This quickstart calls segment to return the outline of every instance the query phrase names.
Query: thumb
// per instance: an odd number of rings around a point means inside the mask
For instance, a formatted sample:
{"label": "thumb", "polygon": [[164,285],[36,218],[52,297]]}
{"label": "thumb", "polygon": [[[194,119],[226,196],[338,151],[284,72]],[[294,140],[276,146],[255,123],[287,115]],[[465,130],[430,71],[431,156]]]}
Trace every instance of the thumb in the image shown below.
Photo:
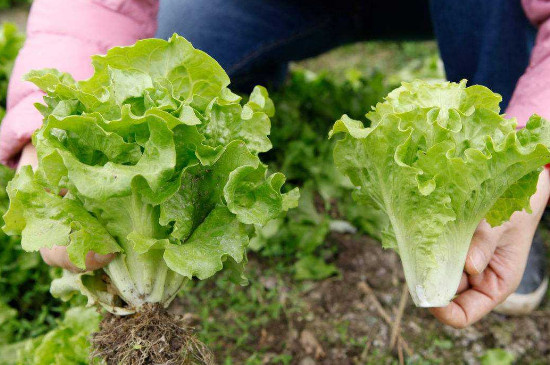
{"label": "thumb", "polygon": [[30,165],[33,169],[33,170],[38,166],[38,162],[37,153],[35,147],[30,143],[26,145],[25,146],[21,152],[21,155],[19,160],[18,169],[23,166],[28,165]]}
{"label": "thumb", "polygon": [[[51,248],[44,248],[40,249],[40,253],[44,261],[51,266],[57,266],[73,272],[82,272],[82,270],[75,266],[70,260],[65,246],[55,246]],[[91,251],[86,256],[85,264],[86,266],[86,271],[93,271],[105,266],[115,257],[115,254],[100,255]]]}
{"label": "thumb", "polygon": [[493,228],[484,220],[478,226],[473,236],[466,260],[465,269],[466,272],[471,275],[476,275],[482,273],[488,265],[493,256],[502,233],[500,228]]}

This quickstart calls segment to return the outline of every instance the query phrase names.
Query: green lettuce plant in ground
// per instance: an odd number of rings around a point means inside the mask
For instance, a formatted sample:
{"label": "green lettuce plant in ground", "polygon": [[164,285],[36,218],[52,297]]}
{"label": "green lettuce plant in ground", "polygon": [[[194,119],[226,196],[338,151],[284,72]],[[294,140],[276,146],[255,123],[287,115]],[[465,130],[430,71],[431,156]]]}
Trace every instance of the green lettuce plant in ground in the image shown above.
{"label": "green lettuce plant in ground", "polygon": [[513,354],[510,353],[503,349],[498,348],[496,349],[491,349],[487,350],[485,354],[480,358],[481,362],[481,365],[509,365],[513,364],[515,358]]}
{"label": "green lettuce plant in ground", "polygon": [[[86,273],[65,273],[64,277],[53,282],[51,290],[54,295],[67,298],[78,291],[87,296],[90,305],[98,303],[113,314],[124,315],[150,309],[156,304],[166,307],[189,279],[206,279],[224,268],[231,271],[233,280],[242,283],[247,247],[253,225],[261,226],[297,204],[298,190],[281,193],[285,178],[281,173],[269,174],[257,154],[270,150],[270,118],[275,110],[264,88],[256,87],[245,104],[228,88],[229,78],[216,61],[175,34],[169,41],[154,39],[138,41],[134,46],[111,49],[106,56],[93,56],[94,74],[89,80],[75,82],[70,75],[51,69],[31,72],[26,77],[46,92],[45,105],[36,105],[44,116],[44,126],[32,136],[38,153],[39,166],[34,173],[30,167],[23,167],[8,186],[10,208],[4,217],[6,233],[22,235],[22,247],[28,251],[36,251],[43,247],[66,246],[71,261],[79,268],[85,268],[85,256],[91,251],[102,254],[117,253],[116,257],[105,269]],[[63,188],[69,192],[63,196],[59,195]]]}
{"label": "green lettuce plant in ground", "polygon": [[44,335],[28,341],[17,351],[17,365],[78,365],[101,364],[100,360],[90,360],[90,344],[89,339],[92,333],[98,330],[101,316],[94,308],[74,307],[66,312],[62,321],[60,321],[56,328]]}
{"label": "green lettuce plant in ground", "polygon": [[401,86],[393,91],[366,116],[373,123],[366,129],[361,122],[345,115],[335,123],[330,135],[344,134],[344,138],[338,141],[334,150],[335,163],[357,188],[353,195],[358,202],[378,209],[387,217],[388,223],[382,234],[384,246],[395,249],[400,255],[410,292],[416,305],[426,307],[447,305],[456,292],[462,273],[468,248],[475,229],[481,220],[485,219],[494,227],[508,220],[515,211],[523,210],[530,211],[529,198],[534,193],[542,166],[550,161],[550,123],[537,116],[531,117],[525,128],[516,131],[516,121],[499,114],[501,97],[482,86],[466,87],[466,81],[459,83],[431,83],[415,81]]}

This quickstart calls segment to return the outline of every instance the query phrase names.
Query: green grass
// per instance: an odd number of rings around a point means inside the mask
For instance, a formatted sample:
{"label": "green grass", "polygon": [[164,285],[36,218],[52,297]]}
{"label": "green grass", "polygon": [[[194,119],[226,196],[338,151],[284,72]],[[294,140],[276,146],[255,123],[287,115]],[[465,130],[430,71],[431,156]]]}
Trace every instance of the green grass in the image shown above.
{"label": "green grass", "polygon": [[[255,364],[269,348],[257,346],[258,338],[261,334],[262,329],[269,328],[270,324],[280,321],[304,310],[303,303],[298,296],[302,285],[288,286],[288,277],[284,279],[285,269],[281,266],[262,270],[257,267],[248,269],[249,285],[244,287],[231,284],[223,274],[212,280],[197,282],[190,288],[182,292],[180,298],[184,309],[191,309],[197,316],[197,320],[200,325],[198,333],[199,338],[210,346],[212,350],[218,354],[218,360],[226,364],[240,364],[234,358],[237,353],[241,356],[247,354],[246,364]],[[271,360],[270,364],[285,364],[289,361],[288,354],[282,354]]]}
{"label": "green grass", "polygon": [[354,69],[365,75],[369,75],[375,72],[380,72],[386,76],[389,84],[402,81],[409,81],[416,78],[431,79],[440,79],[444,78],[443,66],[438,56],[437,44],[433,41],[411,42],[385,42],[377,41],[356,43],[337,48],[318,57],[310,59],[294,64],[294,67],[307,69],[318,72],[328,70],[335,79],[344,80],[350,69]]}

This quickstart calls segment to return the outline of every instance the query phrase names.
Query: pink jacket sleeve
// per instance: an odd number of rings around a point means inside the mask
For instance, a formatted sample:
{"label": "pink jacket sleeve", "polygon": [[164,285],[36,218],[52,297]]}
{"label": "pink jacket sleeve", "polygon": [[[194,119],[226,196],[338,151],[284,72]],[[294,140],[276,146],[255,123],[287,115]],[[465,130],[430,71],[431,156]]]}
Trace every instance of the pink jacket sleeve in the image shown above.
{"label": "pink jacket sleeve", "polygon": [[550,120],[550,1],[546,0],[522,0],[522,4],[525,12],[530,21],[539,29],[529,65],[524,74],[519,80],[517,84],[511,100],[506,112],[509,115],[518,119],[519,126],[524,126],[530,116],[536,113]]}
{"label": "pink jacket sleeve", "polygon": [[7,112],[0,129],[0,162],[15,165],[20,150],[29,142],[32,133],[42,124],[42,117],[32,104],[42,101],[42,92],[32,84],[22,80],[23,75],[32,69],[55,68],[72,74],[77,80],[90,77],[93,72],[89,56],[96,54],[103,54],[110,48],[114,46],[130,45],[138,39],[152,37],[156,30],[156,21],[158,9],[158,0],[35,0],[29,16],[27,28],[27,39],[16,61],[8,89]]}

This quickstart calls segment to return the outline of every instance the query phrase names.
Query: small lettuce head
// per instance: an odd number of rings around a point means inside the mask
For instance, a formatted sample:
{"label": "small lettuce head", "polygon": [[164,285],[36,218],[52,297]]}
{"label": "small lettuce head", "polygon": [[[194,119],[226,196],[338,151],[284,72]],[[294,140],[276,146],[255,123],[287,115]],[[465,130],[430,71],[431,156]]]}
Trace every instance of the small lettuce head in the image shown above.
{"label": "small lettuce head", "polygon": [[330,135],[344,134],[344,138],[338,141],[334,150],[335,163],[357,188],[355,195],[357,201],[381,211],[387,218],[388,223],[383,232],[383,245],[399,252],[411,294],[417,306],[444,306],[452,299],[458,286],[473,233],[481,220],[485,219],[494,227],[508,220],[515,211],[525,210],[530,212],[529,199],[536,189],[539,174],[544,164],[550,162],[550,124],[536,114],[530,118],[525,128],[516,131],[516,121],[500,114],[500,96],[481,86],[466,87],[466,80],[459,83],[431,83],[420,81],[405,84],[394,90],[366,116],[371,122],[370,127],[364,127],[362,123],[344,116],[336,122]]}
{"label": "small lettuce head", "polygon": [[[31,251],[56,245],[66,246],[71,260],[77,267],[84,268],[86,254],[91,251],[103,254],[117,252],[117,258],[104,269],[110,279],[105,280],[100,273],[70,274],[52,284],[52,292],[64,298],[76,289],[89,296],[90,302],[99,302],[114,313],[131,313],[146,303],[160,302],[167,305],[188,278],[206,279],[224,268],[232,270],[236,280],[241,281],[251,225],[261,225],[297,204],[297,191],[281,193],[285,178],[281,173],[269,174],[257,154],[270,150],[270,118],[275,110],[265,88],[257,86],[246,103],[228,88],[229,78],[217,62],[205,53],[196,49],[184,38],[174,35],[170,40],[150,39],[139,41],[132,47],[113,48],[104,56],[93,56],[94,75],[88,80],[75,82],[70,75],[54,70],[31,71],[26,77],[46,92],[45,104],[36,105],[44,116],[44,126],[32,136],[38,153],[39,165],[34,173],[29,166],[22,169],[8,187],[10,208],[5,217],[5,232],[22,235],[24,249]],[[64,197],[57,194],[63,189],[69,191]]]}
{"label": "small lettuce head", "polygon": [[93,333],[99,330],[99,326],[101,319],[101,315],[93,308],[75,307],[69,309],[64,315],[63,320],[58,323],[57,327],[42,336],[27,340],[17,354],[17,365],[82,365],[91,364],[100,365],[104,363],[98,358],[90,359],[90,338]]}

